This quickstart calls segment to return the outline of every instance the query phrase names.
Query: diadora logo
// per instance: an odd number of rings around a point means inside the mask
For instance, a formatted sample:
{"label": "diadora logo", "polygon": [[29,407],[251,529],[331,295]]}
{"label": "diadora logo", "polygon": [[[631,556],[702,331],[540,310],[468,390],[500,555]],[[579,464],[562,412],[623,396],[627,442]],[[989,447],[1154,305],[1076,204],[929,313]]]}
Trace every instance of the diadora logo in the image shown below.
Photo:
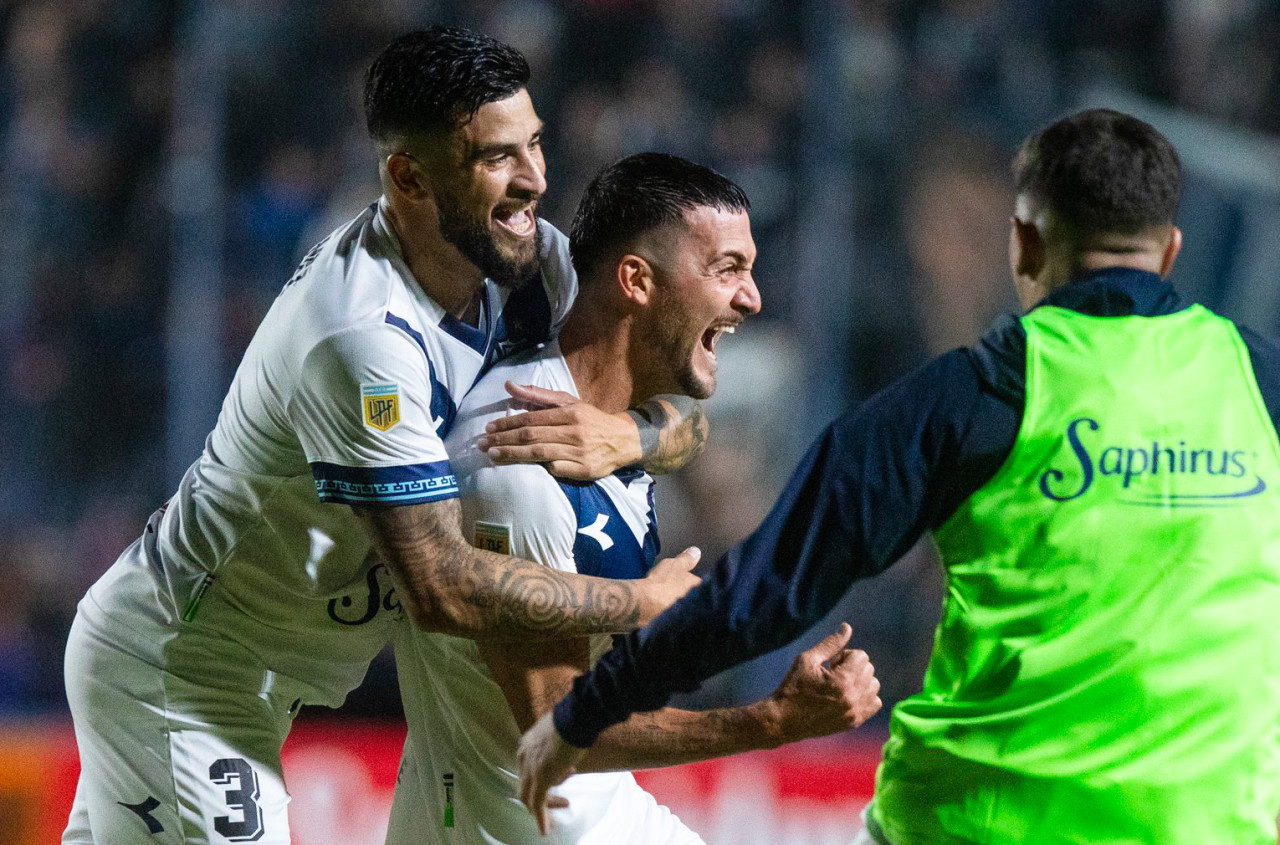
{"label": "diadora logo", "polygon": [[578,533],[588,536],[594,540],[600,545],[601,551],[607,551],[614,545],[614,541],[604,530],[609,518],[607,514],[599,513],[591,525],[578,528]]}
{"label": "diadora logo", "polygon": [[[1081,416],[1067,425],[1066,438],[1077,465],[1065,470],[1052,465],[1039,476],[1039,491],[1047,498],[1061,503],[1087,494],[1096,483],[1119,482],[1120,503],[1145,506],[1188,507],[1221,507],[1243,504],[1243,500],[1260,495],[1267,489],[1266,481],[1253,469],[1260,455],[1254,450],[1189,445],[1184,439],[1174,442],[1153,440],[1148,444],[1130,446],[1095,442],[1094,433],[1102,429],[1095,419]],[[1150,490],[1157,479],[1164,481],[1158,490]]]}

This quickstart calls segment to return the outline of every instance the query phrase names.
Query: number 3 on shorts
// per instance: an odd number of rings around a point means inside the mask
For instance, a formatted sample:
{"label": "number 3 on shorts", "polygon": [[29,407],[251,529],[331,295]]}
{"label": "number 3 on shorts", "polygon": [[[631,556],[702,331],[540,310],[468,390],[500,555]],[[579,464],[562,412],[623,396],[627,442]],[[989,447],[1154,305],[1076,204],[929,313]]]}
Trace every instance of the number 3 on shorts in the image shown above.
{"label": "number 3 on shorts", "polygon": [[257,841],[264,833],[263,815],[258,803],[260,793],[257,775],[243,758],[225,758],[217,760],[210,766],[209,775],[211,782],[216,785],[228,785],[235,781],[237,788],[225,790],[225,803],[229,810],[242,816],[236,821],[229,816],[219,816],[214,819],[215,830],[230,841],[237,842]]}

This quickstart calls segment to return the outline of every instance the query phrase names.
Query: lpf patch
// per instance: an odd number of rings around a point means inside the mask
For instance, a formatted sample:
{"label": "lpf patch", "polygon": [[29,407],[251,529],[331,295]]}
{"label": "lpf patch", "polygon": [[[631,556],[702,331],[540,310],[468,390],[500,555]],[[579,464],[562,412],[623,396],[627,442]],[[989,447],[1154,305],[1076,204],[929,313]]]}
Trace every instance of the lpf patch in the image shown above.
{"label": "lpf patch", "polygon": [[509,526],[481,521],[475,521],[474,546],[480,549],[504,555],[510,555]]}
{"label": "lpf patch", "polygon": [[379,431],[387,431],[400,422],[399,403],[399,389],[397,384],[386,383],[380,384],[361,385],[364,424]]}

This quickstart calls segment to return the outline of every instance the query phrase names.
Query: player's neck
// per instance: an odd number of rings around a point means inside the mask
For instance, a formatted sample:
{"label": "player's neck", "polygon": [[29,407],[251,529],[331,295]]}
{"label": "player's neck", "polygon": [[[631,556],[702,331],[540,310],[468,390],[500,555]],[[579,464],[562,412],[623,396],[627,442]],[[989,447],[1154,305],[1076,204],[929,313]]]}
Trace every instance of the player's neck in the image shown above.
{"label": "player's neck", "polygon": [[629,361],[629,348],[631,344],[631,322],[625,318],[619,319],[600,308],[579,299],[559,335],[560,347],[580,398],[607,413],[618,413],[631,406],[634,389],[634,380]]}
{"label": "player's neck", "polygon": [[434,221],[411,219],[412,215],[399,208],[392,202],[385,206],[388,219],[399,242],[404,260],[415,280],[422,290],[447,312],[456,318],[473,323],[483,286],[483,273],[451,244],[445,241]]}

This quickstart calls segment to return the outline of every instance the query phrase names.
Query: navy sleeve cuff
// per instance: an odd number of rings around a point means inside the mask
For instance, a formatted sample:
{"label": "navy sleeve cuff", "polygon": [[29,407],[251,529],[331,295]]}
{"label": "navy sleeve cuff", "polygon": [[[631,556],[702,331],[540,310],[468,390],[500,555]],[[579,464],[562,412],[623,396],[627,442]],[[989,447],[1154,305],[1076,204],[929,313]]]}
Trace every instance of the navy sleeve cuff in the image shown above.
{"label": "navy sleeve cuff", "polygon": [[349,467],[323,462],[311,463],[317,494],[322,502],[362,506],[379,505],[399,506],[445,500],[459,495],[456,479],[448,460],[422,464],[387,467]]}
{"label": "navy sleeve cuff", "polygon": [[590,695],[578,696],[579,686],[575,681],[575,688],[556,705],[553,711],[553,720],[558,734],[569,744],[579,748],[588,748],[592,746],[600,734],[614,723],[604,716],[598,708],[593,708],[589,703],[592,699]]}

